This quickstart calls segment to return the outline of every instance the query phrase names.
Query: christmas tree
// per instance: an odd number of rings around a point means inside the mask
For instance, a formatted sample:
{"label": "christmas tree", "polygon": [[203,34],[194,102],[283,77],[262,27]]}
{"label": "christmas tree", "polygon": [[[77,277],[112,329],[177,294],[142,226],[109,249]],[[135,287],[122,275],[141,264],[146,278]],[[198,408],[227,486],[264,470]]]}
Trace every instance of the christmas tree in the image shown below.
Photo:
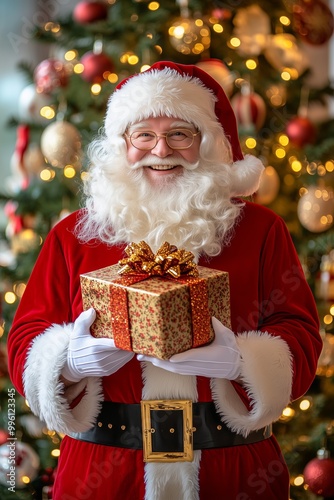
{"label": "christmas tree", "polygon": [[[230,98],[238,120],[243,151],[260,157],[266,168],[254,201],[269,207],[283,217],[291,233],[318,306],[324,344],[316,379],[306,396],[287,407],[274,427],[290,470],[292,499],[334,498],[333,476],[334,470],[334,216],[334,120],[328,115],[328,99],[334,94],[329,79],[321,87],[312,85],[312,71],[306,47],[325,47],[333,33],[333,15],[324,0],[241,1],[165,0],[160,1],[103,0],[99,1],[78,1],[73,11],[67,16],[42,15],[43,23],[34,25],[34,40],[50,46],[49,58],[30,69],[23,60],[20,69],[26,74],[27,84],[20,97],[20,116],[13,116],[8,125],[17,136],[13,174],[0,194],[8,221],[0,240],[1,313],[0,350],[0,498],[16,499],[49,498],[62,436],[48,429],[30,413],[26,402],[14,391],[8,376],[6,360],[6,338],[19,300],[44,240],[53,225],[80,205],[81,180],[86,174],[85,149],[102,124],[108,98],[114,88],[124,77],[143,70],[158,60],[169,60],[185,64],[196,64],[214,77],[222,86]],[[11,451],[8,443],[14,432],[16,440],[16,477],[12,486],[9,465]],[[12,43],[20,45],[19,37],[14,37]]]}

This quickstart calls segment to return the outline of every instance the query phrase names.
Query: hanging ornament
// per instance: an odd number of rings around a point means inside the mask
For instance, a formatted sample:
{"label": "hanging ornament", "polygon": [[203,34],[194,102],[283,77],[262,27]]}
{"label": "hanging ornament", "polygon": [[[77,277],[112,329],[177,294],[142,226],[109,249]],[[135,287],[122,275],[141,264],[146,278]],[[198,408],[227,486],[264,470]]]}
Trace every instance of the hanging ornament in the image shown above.
{"label": "hanging ornament", "polygon": [[21,122],[35,122],[39,124],[45,124],[48,120],[42,116],[41,116],[40,112],[43,107],[50,106],[51,102],[52,102],[50,96],[45,94],[39,93],[37,92],[35,84],[30,84],[21,91],[18,102],[18,109],[19,117]]}
{"label": "hanging ornament", "polygon": [[[323,255],[321,259],[320,270],[317,281],[316,286],[316,294],[317,298],[327,301],[334,301],[334,250],[332,250],[327,254]],[[333,355],[334,353],[334,346],[333,348]],[[333,362],[334,365],[334,359]]]}
{"label": "hanging ornament", "polygon": [[324,448],[317,451],[317,457],[309,462],[304,469],[304,480],[311,492],[317,495],[327,498],[334,496],[334,460],[330,458],[329,451]]}
{"label": "hanging ornament", "polygon": [[307,57],[301,50],[297,42],[296,38],[292,35],[284,33],[285,34],[278,34],[268,37],[266,47],[264,54],[269,63],[277,70],[281,73],[284,69],[297,77],[303,73],[309,66],[309,62]]}
{"label": "hanging ornament", "polygon": [[38,176],[42,170],[46,167],[45,159],[43,153],[38,145],[33,143],[29,145],[25,153],[25,166],[27,173],[31,176]]}
{"label": "hanging ornament", "polygon": [[69,79],[68,76],[67,71],[63,62],[59,60],[55,59],[46,59],[39,64],[36,68],[34,72],[34,79],[36,86],[37,93],[51,94],[52,92],[61,88],[65,88],[68,84]]}
{"label": "hanging ornament", "polygon": [[74,9],[73,14],[73,18],[77,23],[82,24],[88,24],[93,23],[97,21],[102,21],[108,19],[108,6],[106,2],[100,1],[86,1],[86,0],[78,3]]}
{"label": "hanging ornament", "polygon": [[297,208],[297,212],[300,223],[310,232],[319,233],[325,231],[333,226],[334,217],[334,193],[331,187],[310,186],[305,194],[299,200]]}
{"label": "hanging ornament", "polygon": [[291,119],[286,125],[285,131],[292,145],[298,148],[302,148],[308,144],[312,144],[316,141],[317,135],[317,130],[315,126],[311,121],[308,116],[308,112],[309,108],[308,104],[309,96],[309,88],[302,86],[301,91],[300,104],[298,109],[297,116]]}
{"label": "hanging ornament", "polygon": [[56,121],[47,126],[41,135],[41,151],[49,163],[54,167],[62,168],[68,165],[78,166],[80,161],[81,143],[81,138],[77,129],[71,123],[64,121]]}
{"label": "hanging ornament", "polygon": [[224,90],[226,94],[230,97],[233,91],[234,80],[233,76],[225,64],[221,60],[217,59],[204,59],[195,65],[206,72],[219,83]]}
{"label": "hanging ornament", "polygon": [[316,140],[317,135],[317,131],[315,126],[307,117],[301,116],[294,117],[286,124],[285,131],[292,145],[298,148],[302,148],[308,144],[313,144]]}
{"label": "hanging ornament", "polygon": [[293,29],[303,41],[312,45],[321,45],[329,41],[333,33],[334,27],[334,18],[331,9],[321,0],[300,0],[293,5]]}
{"label": "hanging ornament", "polygon": [[256,56],[260,54],[266,46],[268,37],[271,31],[270,20],[269,16],[256,4],[254,4],[248,7],[238,9],[237,13],[234,18],[233,21],[235,27],[233,33],[241,41],[238,51],[241,54],[247,56]]}
{"label": "hanging ornament", "polygon": [[264,205],[268,205],[273,202],[276,198],[278,194],[280,186],[280,181],[279,176],[275,168],[271,166],[267,166],[264,170],[261,176],[259,188],[258,189],[254,196],[255,202]]}
{"label": "hanging ornament", "polygon": [[26,168],[25,155],[28,148],[29,143],[30,131],[29,126],[22,124],[17,127],[17,138],[16,142],[15,149],[11,162],[11,167],[14,175],[17,179],[21,179],[20,183],[20,187],[24,189],[28,186],[29,180],[28,172]]}
{"label": "hanging ornament", "polygon": [[103,44],[102,40],[98,39],[94,43],[93,50],[86,53],[82,56],[81,61],[84,67],[84,69],[81,75],[84,80],[93,83],[100,83],[108,79],[109,74],[114,71],[114,64],[110,57],[103,52]]}
{"label": "hanging ornament", "polygon": [[[323,343],[322,350],[318,361],[317,370],[317,375],[322,376],[328,377],[332,377],[334,373],[334,335],[321,331],[321,336]],[[334,273],[332,279],[332,292],[334,285]]]}
{"label": "hanging ornament", "polygon": [[251,87],[248,82],[244,82],[241,88],[241,92],[234,95],[231,100],[231,104],[234,111],[239,127],[240,134],[246,134],[253,133],[261,128],[265,120],[266,114],[266,106],[264,101],[260,95],[252,91]]}
{"label": "hanging ornament", "polygon": [[0,446],[0,483],[9,487],[17,488],[25,488],[27,485],[27,481],[30,482],[37,477],[40,461],[38,455],[30,445],[19,441],[9,441],[7,443]]}

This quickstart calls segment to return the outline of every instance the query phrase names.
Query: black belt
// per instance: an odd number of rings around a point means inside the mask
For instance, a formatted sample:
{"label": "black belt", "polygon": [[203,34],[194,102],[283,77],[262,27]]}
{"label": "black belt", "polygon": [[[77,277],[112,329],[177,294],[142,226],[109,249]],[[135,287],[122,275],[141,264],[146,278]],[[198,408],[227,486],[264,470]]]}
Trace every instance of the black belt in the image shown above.
{"label": "black belt", "polygon": [[[271,436],[271,425],[249,433],[246,438],[230,430],[221,420],[216,410],[213,402],[201,403],[193,403],[187,400],[159,400],[157,401],[144,401],[140,404],[128,404],[109,402],[103,402],[101,411],[93,428],[85,432],[70,434],[73,438],[93,443],[123,448],[136,449],[144,449],[144,460],[146,448],[150,448],[149,453],[156,458],[163,454],[165,458],[169,456],[184,457],[185,447],[189,444],[194,450],[201,449],[227,447],[257,443]],[[145,427],[141,425],[145,419]]]}

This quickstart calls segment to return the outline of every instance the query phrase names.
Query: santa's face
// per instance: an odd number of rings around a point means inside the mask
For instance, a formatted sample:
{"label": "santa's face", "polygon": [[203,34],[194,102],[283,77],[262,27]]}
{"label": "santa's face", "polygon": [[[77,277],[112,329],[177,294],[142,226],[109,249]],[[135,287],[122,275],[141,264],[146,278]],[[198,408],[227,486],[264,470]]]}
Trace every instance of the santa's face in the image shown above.
{"label": "santa's face", "polygon": [[[170,181],[177,176],[182,175],[185,165],[195,164],[199,157],[200,135],[193,125],[176,118],[162,116],[164,117],[153,117],[137,123],[128,128],[125,138],[127,145],[127,158],[130,164],[137,168],[141,168],[146,179],[151,185],[159,185]],[[174,149],[168,145],[165,135],[175,130],[177,135],[180,129],[189,130],[191,134],[194,134],[192,146],[183,149]],[[153,132],[158,136],[158,140],[156,144],[152,149],[146,150],[142,150],[134,147],[129,138],[130,135],[137,132],[141,135],[147,136],[146,132]]]}

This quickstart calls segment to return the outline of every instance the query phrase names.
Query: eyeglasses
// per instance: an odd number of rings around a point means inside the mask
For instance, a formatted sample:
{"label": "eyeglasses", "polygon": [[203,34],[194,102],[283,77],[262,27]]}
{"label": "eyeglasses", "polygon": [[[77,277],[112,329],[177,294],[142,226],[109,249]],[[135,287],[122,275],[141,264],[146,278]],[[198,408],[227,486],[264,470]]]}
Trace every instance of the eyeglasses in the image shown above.
{"label": "eyeglasses", "polygon": [[177,150],[188,149],[193,145],[194,139],[200,132],[194,133],[188,129],[174,129],[164,134],[159,135],[152,131],[140,130],[132,132],[130,135],[126,134],[125,135],[130,141],[133,147],[140,150],[150,150],[155,148],[160,138],[165,138],[168,146],[172,149]]}

